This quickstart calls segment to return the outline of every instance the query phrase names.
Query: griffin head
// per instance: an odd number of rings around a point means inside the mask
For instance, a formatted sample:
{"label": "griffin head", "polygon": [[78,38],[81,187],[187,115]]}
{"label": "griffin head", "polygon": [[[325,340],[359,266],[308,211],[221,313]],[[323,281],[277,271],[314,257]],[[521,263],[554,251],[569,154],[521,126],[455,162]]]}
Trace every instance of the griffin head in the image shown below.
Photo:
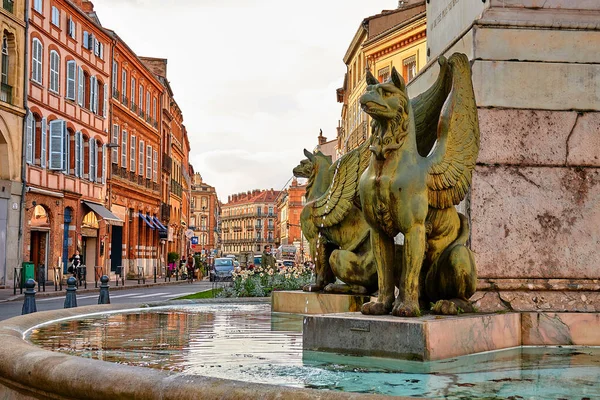
{"label": "griffin head", "polygon": [[407,112],[408,97],[404,80],[393,66],[390,79],[385,82],[381,83],[368,71],[366,77],[367,85],[366,93],[360,97],[360,103],[363,110],[376,120],[390,120],[396,118],[399,113],[403,114]]}
{"label": "griffin head", "polygon": [[304,149],[304,153],[307,157],[307,159],[303,159],[293,170],[293,175],[296,177],[306,178],[310,178],[314,165],[312,159],[314,159],[313,154]]}

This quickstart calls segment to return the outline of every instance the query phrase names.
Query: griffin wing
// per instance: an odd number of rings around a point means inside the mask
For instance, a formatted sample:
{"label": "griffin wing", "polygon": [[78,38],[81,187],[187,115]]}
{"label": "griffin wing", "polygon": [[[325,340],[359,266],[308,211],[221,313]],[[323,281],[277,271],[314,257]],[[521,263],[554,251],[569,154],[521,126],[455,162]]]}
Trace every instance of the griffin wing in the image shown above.
{"label": "griffin wing", "polygon": [[441,55],[438,61],[440,67],[440,71],[435,83],[426,91],[415,97],[410,100],[415,122],[415,129],[417,137],[417,145],[418,151],[421,156],[426,157],[430,152],[437,138],[437,129],[441,111],[450,91],[451,85],[451,78],[450,67],[445,57]]}
{"label": "griffin wing", "polygon": [[313,221],[317,227],[329,227],[338,224],[344,219],[348,212],[355,204],[355,198],[358,192],[358,182],[361,174],[364,169],[361,170],[361,146],[343,155],[338,162],[334,164],[335,170],[331,184],[325,193],[313,202],[312,217]]}
{"label": "griffin wing", "polygon": [[460,203],[464,198],[469,188],[479,149],[479,126],[473,88],[471,78],[471,71],[468,58],[463,54],[453,54],[448,61],[451,69],[452,85],[450,93],[444,104],[439,121],[436,147],[428,158],[429,168],[427,179],[427,184],[429,191],[429,206],[440,209],[447,208]]}

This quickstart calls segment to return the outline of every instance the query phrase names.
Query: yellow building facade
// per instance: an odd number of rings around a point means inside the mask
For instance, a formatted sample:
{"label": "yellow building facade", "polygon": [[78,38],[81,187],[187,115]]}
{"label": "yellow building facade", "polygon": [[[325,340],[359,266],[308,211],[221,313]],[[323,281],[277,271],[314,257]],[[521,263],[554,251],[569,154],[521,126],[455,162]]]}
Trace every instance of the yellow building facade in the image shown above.
{"label": "yellow building facade", "polygon": [[2,45],[0,87],[0,287],[12,285],[13,268],[19,266],[21,261],[19,230],[22,212],[21,200],[22,196],[22,140],[24,131],[23,120],[26,112],[24,107],[25,45],[25,0],[5,0],[0,8],[0,29],[2,33]]}
{"label": "yellow building facade", "polygon": [[370,135],[369,129],[370,117],[362,111],[359,100],[366,89],[365,77],[367,69],[382,82],[389,78],[393,67],[404,76],[406,83],[410,82],[427,62],[425,1],[406,2],[396,10],[385,10],[381,13],[367,18],[363,20],[344,56],[344,62],[347,68],[343,87],[337,90],[337,101],[343,104],[338,132],[337,152],[340,156],[362,144]]}

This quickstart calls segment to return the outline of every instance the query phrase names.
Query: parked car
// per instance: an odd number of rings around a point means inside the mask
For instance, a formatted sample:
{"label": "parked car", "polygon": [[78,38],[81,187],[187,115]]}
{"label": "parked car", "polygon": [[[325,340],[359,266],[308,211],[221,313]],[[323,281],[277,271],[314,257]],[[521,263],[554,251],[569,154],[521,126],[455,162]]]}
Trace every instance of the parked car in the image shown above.
{"label": "parked car", "polygon": [[235,267],[235,261],[231,258],[215,258],[213,268],[210,272],[209,280],[212,282],[217,281],[231,281],[233,272]]}

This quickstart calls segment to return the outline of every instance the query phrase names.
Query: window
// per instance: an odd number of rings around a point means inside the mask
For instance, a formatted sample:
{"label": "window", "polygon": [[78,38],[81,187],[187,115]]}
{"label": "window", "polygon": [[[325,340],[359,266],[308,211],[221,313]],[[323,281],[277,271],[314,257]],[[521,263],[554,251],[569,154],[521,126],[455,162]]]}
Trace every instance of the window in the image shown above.
{"label": "window", "polygon": [[146,93],[146,117],[149,118],[150,118],[150,108],[151,104],[150,97],[150,93],[148,90]]}
{"label": "window", "polygon": [[0,100],[4,102],[12,103],[12,88],[8,85],[9,69],[10,62],[9,64],[8,40],[7,36],[4,36],[2,42],[2,48],[1,71],[1,76],[0,80],[2,84],[0,95]]}
{"label": "window", "polygon": [[117,78],[118,64],[116,61],[113,61],[112,70],[112,76],[113,80],[112,81],[112,85],[113,97],[118,98],[118,94],[117,89],[118,86],[116,76]]}
{"label": "window", "polygon": [[130,170],[135,173],[136,163],[136,136],[131,136],[130,161]]}
{"label": "window", "polygon": [[33,39],[32,46],[32,81],[42,85],[42,57],[43,47],[41,43],[38,39]]}
{"label": "window", "polygon": [[121,165],[123,168],[127,168],[127,164],[128,160],[127,155],[128,145],[127,140],[128,142],[128,134],[126,130],[123,130],[122,133],[121,157]]}
{"label": "window", "polygon": [[[119,125],[115,124],[113,126],[112,133],[111,142],[114,146],[119,144],[119,133],[120,129]],[[118,147],[116,146],[112,148],[111,155],[111,159],[113,164],[118,164]]]}
{"label": "window", "polygon": [[84,30],[83,35],[83,47],[91,51],[91,50],[95,50],[94,45],[96,40],[94,37],[94,35]]}
{"label": "window", "polygon": [[75,100],[76,88],[76,76],[77,68],[75,60],[71,60],[67,62],[67,81],[66,98],[70,100]]}
{"label": "window", "polygon": [[59,89],[59,79],[60,57],[56,51],[52,50],[50,53],[50,83],[49,90],[58,93]]}
{"label": "window", "polygon": [[139,152],[138,163],[139,161],[138,168],[138,174],[143,177],[144,171],[144,141],[140,139],[139,144]]}
{"label": "window", "polygon": [[383,82],[387,81],[390,76],[390,67],[388,66],[385,67],[378,70],[378,78],[379,82]]}
{"label": "window", "polygon": [[68,21],[68,27],[67,25],[68,30],[68,34],[71,38],[75,39],[76,37],[76,24],[72,17],[69,17],[67,23]]}
{"label": "window", "polygon": [[157,101],[156,97],[154,98],[153,99],[153,112],[152,117],[156,122],[157,118]]}
{"label": "window", "polygon": [[153,150],[153,181],[156,183],[158,180],[158,152],[155,150]]}
{"label": "window", "polygon": [[62,171],[66,169],[65,161],[66,161],[65,137],[67,132],[66,128],[66,124],[64,120],[54,120],[49,123],[50,128],[49,153],[49,169],[53,170]]}
{"label": "window", "polygon": [[136,81],[134,77],[132,77],[131,80],[131,106],[134,110],[135,112],[135,101],[136,85]]}
{"label": "window", "polygon": [[95,113],[97,112],[98,102],[98,94],[97,79],[95,76],[91,76],[90,79],[90,108],[89,106],[90,111],[91,111]]}
{"label": "window", "polygon": [[57,7],[53,6],[52,7],[52,24],[53,24],[58,27],[60,27],[60,11]]}
{"label": "window", "polygon": [[78,67],[78,102],[79,106],[83,107],[84,106],[85,98],[85,76],[82,67]]}
{"label": "window", "polygon": [[148,144],[146,151],[146,178],[151,180],[152,176],[152,147]]}
{"label": "window", "polygon": [[44,12],[43,11],[43,0],[34,0],[34,10],[40,13]]}
{"label": "window", "polygon": [[122,94],[123,103],[126,103],[127,97],[126,91],[127,87],[127,71],[124,69],[122,69],[122,80],[121,82],[122,86],[121,90]]}
{"label": "window", "polygon": [[48,131],[46,118],[42,118],[40,126],[40,145],[39,164],[42,168],[46,168],[47,154],[47,131]]}
{"label": "window", "polygon": [[89,174],[88,179],[92,182],[96,182],[97,174],[98,158],[98,154],[97,141],[93,138],[89,138]]}
{"label": "window", "polygon": [[268,211],[269,215],[273,215],[273,207],[271,206],[269,206]]}
{"label": "window", "polygon": [[140,115],[143,115],[143,93],[144,89],[142,85],[140,83],[139,88],[139,101],[138,106],[140,113]]}
{"label": "window", "polygon": [[75,151],[74,164],[74,175],[77,177],[83,177],[83,138],[82,133],[79,131],[75,133],[75,143],[74,147]]}
{"label": "window", "polygon": [[412,56],[408,58],[403,60],[403,74],[407,84],[409,82],[416,76],[417,72],[416,56]]}
{"label": "window", "polygon": [[34,148],[33,144],[35,141],[34,134],[35,136],[35,120],[32,113],[30,111],[27,116],[26,137],[26,161],[29,165],[33,163],[34,155]]}

